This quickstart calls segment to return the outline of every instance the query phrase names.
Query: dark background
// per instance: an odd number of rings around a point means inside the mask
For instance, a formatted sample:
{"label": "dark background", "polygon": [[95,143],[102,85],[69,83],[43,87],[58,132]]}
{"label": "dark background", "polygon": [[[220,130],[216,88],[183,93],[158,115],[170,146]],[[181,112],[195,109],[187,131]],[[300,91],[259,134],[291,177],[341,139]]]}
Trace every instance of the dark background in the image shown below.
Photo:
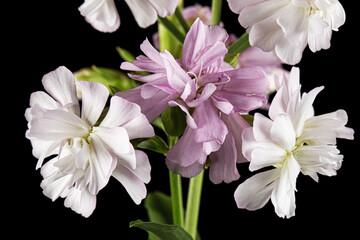
{"label": "dark background", "polygon": [[[83,0],[37,0],[35,1],[12,1],[10,6],[4,5],[2,20],[3,57],[2,69],[3,94],[2,135],[5,143],[2,147],[2,200],[2,214],[9,236],[23,236],[41,239],[56,237],[66,238],[85,237],[114,237],[118,239],[146,239],[146,233],[141,230],[128,228],[129,221],[140,219],[146,220],[146,213],[143,205],[135,205],[120,183],[112,178],[109,183],[97,196],[97,206],[93,214],[86,219],[63,206],[63,198],[53,202],[42,194],[40,172],[35,170],[37,160],[32,156],[30,143],[24,136],[27,128],[24,113],[29,103],[30,94],[35,91],[42,90],[41,79],[43,75],[63,65],[73,71],[93,65],[116,68],[122,63],[114,47],[120,46],[131,51],[136,55],[140,54],[139,46],[146,37],[150,38],[157,29],[156,25],[144,30],[138,27],[127,6],[124,1],[116,1],[121,20],[121,25],[117,32],[109,34],[99,32],[92,28],[80,14],[77,8],[82,4]],[[321,176],[318,184],[308,177],[300,175],[297,182],[296,205],[296,216],[290,219],[281,219],[275,214],[272,204],[268,203],[263,209],[253,212],[237,209],[233,197],[236,187],[250,175],[246,165],[239,165],[239,170],[242,176],[236,183],[215,185],[210,182],[206,172],[203,190],[199,227],[202,239],[241,239],[247,236],[258,237],[266,235],[281,238],[315,236],[325,238],[338,233],[342,235],[356,236],[359,219],[358,141],[338,140],[338,147],[344,156],[344,162],[336,177]],[[332,35],[332,48],[312,54],[307,48],[300,63],[302,90],[307,92],[316,86],[325,85],[325,90],[321,92],[315,102],[316,115],[345,108],[349,116],[348,126],[359,131],[358,97],[360,93],[358,85],[359,75],[358,18],[356,11],[355,1],[341,1],[348,16],[345,25]],[[162,155],[150,154],[150,159],[152,166],[152,180],[147,186],[149,192],[159,190],[169,194],[168,173]],[[232,32],[240,36],[244,31],[237,21],[237,16],[230,11],[225,0],[223,10],[223,21],[228,32]],[[197,2],[210,5],[211,0]],[[185,0],[185,4],[189,5],[195,1]],[[185,189],[188,181],[183,180]]]}

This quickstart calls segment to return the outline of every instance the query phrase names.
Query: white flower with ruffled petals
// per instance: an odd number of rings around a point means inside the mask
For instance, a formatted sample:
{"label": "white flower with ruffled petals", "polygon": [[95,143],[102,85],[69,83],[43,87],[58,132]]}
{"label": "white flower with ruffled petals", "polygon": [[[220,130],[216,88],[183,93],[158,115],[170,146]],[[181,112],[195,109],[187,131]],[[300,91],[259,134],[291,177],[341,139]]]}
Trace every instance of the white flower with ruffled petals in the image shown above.
{"label": "white flower with ruffled petals", "polygon": [[249,170],[254,171],[271,166],[275,168],[257,174],[240,184],[234,195],[238,207],[253,210],[261,208],[271,199],[278,216],[288,218],[295,215],[295,201],[296,181],[300,172],[318,181],[318,174],[329,176],[334,176],[341,165],[343,158],[336,146],[336,138],[353,139],[354,130],[345,126],[348,117],[344,110],[338,110],[332,113],[314,116],[314,110],[312,105],[317,95],[324,87],[316,88],[306,94],[300,95],[299,68],[293,68],[290,74],[289,80],[285,80],[279,89],[269,109],[270,119],[258,113],[255,115],[253,126],[244,130],[242,136],[243,155],[250,161]]}
{"label": "white flower with ruffled petals", "polygon": [[303,51],[307,45],[314,52],[324,49],[329,49],[332,31],[338,31],[338,28],[344,24],[345,20],[345,12],[338,0],[247,0],[243,1],[235,0],[227,0],[232,11],[239,14],[239,22],[245,28],[249,34],[250,45],[258,47],[267,52],[271,51],[282,61],[288,64],[295,65],[301,60]]}
{"label": "white flower with ruffled petals", "polygon": [[[117,30],[120,25],[120,18],[115,5],[114,0],[86,0],[79,8],[80,13],[85,17],[86,21],[90,23],[93,27],[99,31],[104,32],[113,32]],[[172,15],[176,9],[178,0],[125,0],[133,14],[137,22],[140,27],[145,28],[155,23],[158,17],[158,16],[163,17]]]}
{"label": "white flower with ruffled petals", "polygon": [[[133,148],[130,140],[136,138],[150,137],[155,134],[146,117],[142,114],[138,105],[116,96],[111,98],[110,106],[106,115],[102,121],[98,122],[108,98],[109,93],[106,87],[96,82],[75,81],[73,74],[66,67],[61,67],[43,77],[42,83],[48,93],[40,91],[31,94],[30,105],[25,114],[29,128],[25,135],[32,143],[34,156],[39,159],[36,168],[41,168],[41,173],[44,178],[41,184],[44,194],[54,201],[59,197],[65,198],[65,206],[86,217],[90,216],[96,205],[96,195],[108,182],[110,177],[114,176],[126,189],[136,204],[139,204],[146,195],[145,183],[150,182],[150,165],[146,154]],[[76,86],[82,90],[82,105],[81,109],[76,93]],[[44,158],[59,154],[54,157],[43,165]]]}

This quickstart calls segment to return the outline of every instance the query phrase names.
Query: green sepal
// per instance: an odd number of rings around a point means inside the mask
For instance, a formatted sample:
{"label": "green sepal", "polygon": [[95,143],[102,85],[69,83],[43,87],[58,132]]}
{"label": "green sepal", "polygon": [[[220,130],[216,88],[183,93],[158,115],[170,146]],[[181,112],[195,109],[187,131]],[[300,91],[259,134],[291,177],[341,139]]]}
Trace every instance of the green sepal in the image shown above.
{"label": "green sepal", "polygon": [[253,126],[254,116],[252,115],[241,115],[244,119],[244,120],[248,121],[246,122],[248,123],[252,126]]}
{"label": "green sepal", "polygon": [[130,228],[135,227],[142,229],[153,234],[162,240],[193,240],[191,236],[181,227],[176,225],[167,224],[151,222],[145,222],[141,220],[138,220],[130,222]]}
{"label": "green sepal", "polygon": [[116,46],[116,49],[120,56],[124,61],[131,62],[135,60],[136,59],[134,55],[130,52],[129,51],[118,46],[117,48]]}
{"label": "green sepal", "polygon": [[108,68],[100,67],[94,65],[89,68],[85,68],[75,73],[76,80],[83,81],[97,82],[102,84],[107,87],[111,95],[113,95],[119,91],[125,91],[133,88],[139,86],[134,80],[130,79],[127,75],[122,72],[118,70]]}
{"label": "green sepal", "polygon": [[161,117],[166,133],[171,136],[181,136],[183,133],[187,125],[186,120],[186,114],[178,107],[169,107],[162,113]]}
{"label": "green sepal", "polygon": [[165,141],[160,137],[156,135],[152,137],[141,142],[137,144],[137,148],[140,148],[149,150],[166,155],[167,151],[168,153],[169,148]]}

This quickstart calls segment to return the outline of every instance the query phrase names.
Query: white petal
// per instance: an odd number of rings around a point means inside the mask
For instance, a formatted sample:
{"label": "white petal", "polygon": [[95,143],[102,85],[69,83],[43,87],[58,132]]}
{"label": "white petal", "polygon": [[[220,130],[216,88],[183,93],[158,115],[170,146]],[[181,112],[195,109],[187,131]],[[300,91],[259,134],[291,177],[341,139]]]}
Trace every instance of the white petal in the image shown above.
{"label": "white petal", "polygon": [[80,116],[80,109],[75,86],[75,80],[74,76],[70,70],[65,67],[60,67],[55,70],[45,75],[42,80],[42,83],[47,92],[57,101],[63,106],[70,105],[69,110],[79,116]]}
{"label": "white petal", "polygon": [[34,107],[36,104],[40,106],[42,108],[48,110],[58,109],[60,106],[60,104],[58,103],[51,97],[46,93],[42,91],[39,91],[32,93],[30,97],[30,107]]}
{"label": "white petal", "polygon": [[153,6],[146,0],[141,1],[137,0],[125,0],[125,1],[128,5],[135,18],[135,19],[140,27],[145,28],[155,23],[157,19],[157,13]]}
{"label": "white petal", "polygon": [[273,123],[272,121],[261,114],[259,113],[255,113],[254,117],[253,128],[253,132],[255,140],[260,142],[265,141],[272,141],[270,133],[270,129],[271,129]]}
{"label": "white petal", "polygon": [[261,208],[269,201],[272,191],[274,187],[273,181],[279,177],[280,173],[280,169],[275,169],[257,174],[248,179],[238,186],[234,194],[234,197],[238,208],[243,208],[249,210],[256,210]]}
{"label": "white petal", "polygon": [[64,195],[65,192],[66,194],[71,187],[73,175],[72,174],[60,173],[59,168],[54,166],[54,162],[55,164],[58,160],[58,157],[55,157],[44,165],[41,169],[41,174],[44,178],[44,179],[41,183],[41,187],[43,190],[43,194],[54,201],[60,196]]}
{"label": "white petal", "polygon": [[120,25],[120,19],[115,5],[114,0],[86,0],[79,8],[81,15],[85,17],[86,21],[92,25],[96,30],[103,32],[115,32]]}
{"label": "white petal", "polygon": [[29,136],[39,138],[37,139],[52,141],[60,141],[75,137],[80,137],[88,135],[90,127],[86,122],[81,119],[76,115],[72,113],[60,110],[49,110],[43,114],[43,117],[39,119],[35,119],[32,123],[31,129],[29,131]]}
{"label": "white petal", "polygon": [[151,137],[155,134],[153,128],[150,124],[146,117],[141,112],[140,107],[136,104],[128,101],[122,98],[114,95],[111,99],[110,107],[108,112],[106,116],[102,122],[101,122],[100,126],[105,127],[111,128],[116,127],[122,127],[126,129],[130,139],[145,137]]}
{"label": "white petal", "polygon": [[103,110],[109,95],[109,92],[105,86],[99,83],[93,82],[81,81],[77,81],[76,84],[81,90],[82,94],[82,101],[81,118],[87,121],[90,125],[94,125],[100,116]]}
{"label": "white petal", "polygon": [[290,103],[288,107],[288,112],[291,118],[296,134],[296,137],[300,135],[305,123],[305,121],[309,119],[314,116],[314,110],[312,105],[318,93],[324,89],[324,87],[317,87],[312,90],[307,94],[303,94],[303,96],[300,102],[297,107],[296,106],[293,110],[289,108],[291,105]]}
{"label": "white petal", "polygon": [[146,187],[143,181],[133,172],[124,166],[119,164],[118,164],[113,173],[113,177],[114,177],[123,185],[130,196],[136,204],[140,204],[142,200],[146,197],[147,193]]}
{"label": "white petal", "polygon": [[257,4],[258,3],[265,1],[263,0],[241,0],[243,1],[235,0],[227,0],[230,8],[234,13],[238,13],[239,14],[245,7]]}
{"label": "white petal", "polygon": [[276,117],[274,121],[270,131],[272,140],[277,143],[288,151],[292,151],[295,146],[296,141],[296,137],[293,125],[291,121],[289,116],[286,114],[281,114]]}
{"label": "white petal", "polygon": [[[101,141],[105,144],[106,148],[118,157],[120,157],[120,159],[123,154],[129,154],[132,150],[132,148],[130,148],[130,141],[127,132],[124,128],[120,127],[112,128],[98,127],[94,127],[93,132],[93,134],[96,134],[99,138],[100,136]],[[129,164],[135,168],[136,164],[134,160]]]}
{"label": "white petal", "polygon": [[272,166],[279,163],[283,162],[286,157],[287,153],[284,149],[280,147],[276,144],[272,142],[263,142],[260,144],[252,151],[251,156],[251,161],[249,167],[249,171],[254,171],[265,167]]}
{"label": "white petal", "polygon": [[174,12],[177,6],[177,0],[147,0],[150,2],[157,12],[157,13],[160,17],[171,16]]}
{"label": "white petal", "polygon": [[271,196],[271,200],[275,208],[277,215],[284,218],[285,217],[289,218],[295,215],[295,199],[296,181],[297,177],[300,172],[300,167],[295,159],[291,153],[281,168],[281,174],[279,179],[274,183],[275,185]]}
{"label": "white petal", "polygon": [[113,171],[116,166],[116,158],[113,157],[105,147],[100,138],[96,134],[92,134],[89,138],[90,145],[91,149],[91,159],[89,163],[89,166],[87,170],[85,178],[87,178],[89,182],[88,189],[91,194],[96,195],[102,188],[106,186]]}
{"label": "white petal", "polygon": [[95,209],[96,205],[96,195],[91,194],[87,189],[80,190],[74,187],[70,191],[64,202],[65,207],[71,208],[71,209],[77,213],[82,215],[82,216],[87,218],[88,217],[92,214]]}

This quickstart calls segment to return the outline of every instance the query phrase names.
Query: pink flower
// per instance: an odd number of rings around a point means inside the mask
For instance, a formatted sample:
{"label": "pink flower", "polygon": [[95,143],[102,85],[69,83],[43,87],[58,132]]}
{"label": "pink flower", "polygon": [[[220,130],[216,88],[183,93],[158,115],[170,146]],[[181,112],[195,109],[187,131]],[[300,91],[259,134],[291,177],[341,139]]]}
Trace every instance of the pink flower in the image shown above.
{"label": "pink flower", "polygon": [[[167,166],[174,172],[186,177],[192,177],[200,173],[204,166],[207,156],[218,151],[227,155],[220,158],[218,154],[212,155],[210,161],[214,162],[210,176],[212,181],[216,183],[223,181],[229,182],[239,177],[235,165],[237,161],[241,161],[241,154],[236,146],[231,152],[226,150],[239,144],[236,138],[247,124],[238,113],[245,113],[259,107],[265,102],[264,93],[267,89],[268,83],[263,71],[258,68],[234,69],[223,61],[226,51],[225,42],[228,37],[227,33],[222,27],[204,25],[198,18],[189,30],[184,42],[181,60],[175,60],[168,51],[158,53],[146,39],[140,47],[146,56],[140,56],[134,61],[130,63],[126,62],[121,65],[122,69],[134,71],[146,71],[154,73],[146,76],[129,75],[133,78],[147,83],[132,90],[117,93],[117,95],[139,104],[144,114],[152,121],[158,116],[169,106],[179,106],[186,114],[187,127],[182,137],[167,154]],[[217,169],[223,173],[216,173]]]}

